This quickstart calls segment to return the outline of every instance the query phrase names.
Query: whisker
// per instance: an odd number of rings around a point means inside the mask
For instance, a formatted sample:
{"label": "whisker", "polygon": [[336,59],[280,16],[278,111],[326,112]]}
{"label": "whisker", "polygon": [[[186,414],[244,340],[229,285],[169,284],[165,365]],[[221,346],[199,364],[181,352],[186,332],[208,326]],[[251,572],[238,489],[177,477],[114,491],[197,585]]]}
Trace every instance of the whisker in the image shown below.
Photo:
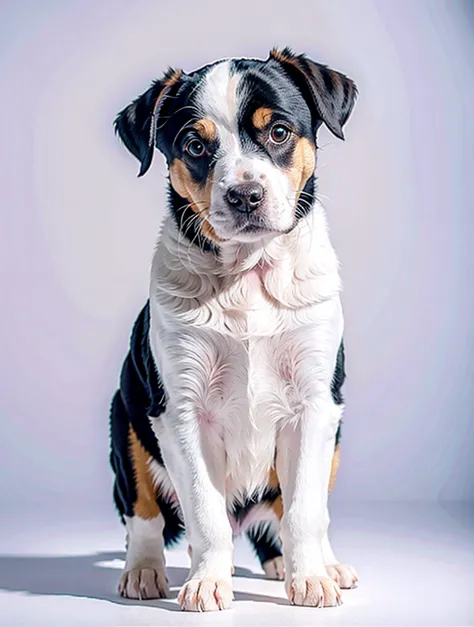
{"label": "whisker", "polygon": [[[184,240],[187,236],[187,234],[193,223],[198,217],[193,215],[185,221],[185,225],[178,231],[178,259],[182,264],[181,251],[183,244],[180,240]],[[189,262],[189,252],[187,249],[187,257]],[[186,228],[183,227],[186,225]]]}
{"label": "whisker", "polygon": [[326,195],[319,192],[316,195],[318,199],[320,198],[324,198],[330,202],[333,202],[333,200],[329,197]]}
{"label": "whisker", "polygon": [[200,232],[200,230],[196,229],[196,232],[187,249],[187,259],[188,263],[191,263],[190,257],[190,253],[191,249],[194,244],[196,239],[200,250],[203,250],[201,236],[202,238],[202,232]]}
{"label": "whisker", "polygon": [[317,148],[318,150],[322,150],[328,146],[335,144],[337,142],[331,141],[327,141],[326,143],[322,145],[318,145]]}
{"label": "whisker", "polygon": [[206,201],[194,201],[184,205],[176,209],[176,213],[182,211],[181,219],[179,224],[178,231],[178,259],[181,261],[180,253],[181,245],[180,239],[187,234],[188,231],[191,227],[194,221],[198,220],[201,214],[208,210],[207,206],[202,209],[198,211],[193,211],[193,215],[187,216],[185,214],[186,209],[190,207],[194,204],[205,204],[207,205]]}
{"label": "whisker", "polygon": [[183,105],[185,106],[181,107],[168,116],[160,116],[160,119],[164,120],[163,124],[162,124],[156,128],[157,131],[162,129],[167,123],[170,120],[178,113],[186,109],[191,109],[197,112],[196,106],[192,105]]}
{"label": "whisker", "polygon": [[[202,215],[206,219],[206,214],[208,210],[207,201],[196,201],[187,205],[182,205],[181,210],[189,207],[193,204],[205,204],[206,206],[202,209],[198,211],[193,211],[193,215],[187,216],[184,220],[184,211],[180,224],[178,235],[178,244],[180,244],[180,236],[188,237],[188,233],[197,221],[203,223],[200,219]],[[200,249],[203,250],[203,243],[202,239],[203,237],[201,228],[198,228],[191,242],[186,249],[187,261],[191,264],[190,256],[190,252],[193,244],[197,243]],[[179,253],[177,257],[181,260]],[[182,248],[179,245],[179,250]]]}

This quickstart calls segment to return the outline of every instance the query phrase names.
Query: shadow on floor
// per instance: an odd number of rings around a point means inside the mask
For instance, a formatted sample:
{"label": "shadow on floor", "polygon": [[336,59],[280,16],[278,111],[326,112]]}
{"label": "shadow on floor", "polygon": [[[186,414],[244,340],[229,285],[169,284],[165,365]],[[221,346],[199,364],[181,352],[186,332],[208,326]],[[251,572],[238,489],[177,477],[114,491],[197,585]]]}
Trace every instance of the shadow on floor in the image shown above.
{"label": "shadow on floor", "polygon": [[[178,594],[176,588],[182,585],[188,574],[188,569],[179,567],[167,567],[167,574],[171,590],[170,598],[166,599],[137,601],[124,599],[118,596],[116,590],[121,570],[100,563],[124,559],[124,554],[119,552],[103,552],[90,555],[55,557],[29,556],[0,556],[0,590],[22,592],[37,595],[63,595],[103,600],[118,604],[158,607],[172,611],[181,611],[174,600]],[[235,599],[259,602],[287,603],[281,598],[242,592],[235,592]],[[262,578],[263,575],[253,573],[248,569],[236,567],[235,576],[239,577]]]}

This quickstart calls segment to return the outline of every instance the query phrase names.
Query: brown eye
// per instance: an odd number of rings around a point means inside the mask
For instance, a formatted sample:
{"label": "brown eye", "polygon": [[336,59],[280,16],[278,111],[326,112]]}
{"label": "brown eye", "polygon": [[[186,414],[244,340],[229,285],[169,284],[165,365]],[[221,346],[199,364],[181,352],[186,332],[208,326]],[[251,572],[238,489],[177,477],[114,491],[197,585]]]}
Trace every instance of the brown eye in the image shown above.
{"label": "brown eye", "polygon": [[282,144],[286,142],[291,136],[291,132],[289,128],[282,124],[275,124],[271,129],[270,134],[270,138],[273,143],[278,144]]}
{"label": "brown eye", "polygon": [[202,157],[205,152],[205,148],[204,143],[197,139],[192,139],[186,144],[185,149],[188,154],[194,158]]}

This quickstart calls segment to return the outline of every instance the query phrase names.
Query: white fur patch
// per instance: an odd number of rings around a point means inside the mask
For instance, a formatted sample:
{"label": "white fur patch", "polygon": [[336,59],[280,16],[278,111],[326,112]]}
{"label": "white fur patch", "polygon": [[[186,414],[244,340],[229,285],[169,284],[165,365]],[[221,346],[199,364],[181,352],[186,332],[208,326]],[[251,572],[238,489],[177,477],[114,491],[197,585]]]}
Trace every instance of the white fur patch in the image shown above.
{"label": "white fur patch", "polygon": [[[229,244],[223,248],[221,261],[182,242],[171,219],[167,221],[152,264],[151,309],[152,327],[150,337],[153,353],[170,399],[179,406],[193,407],[196,412],[196,429],[199,425],[198,415],[206,412],[214,417],[206,435],[225,448],[227,487],[232,495],[257,490],[266,483],[275,454],[277,431],[281,422],[294,419],[305,406],[332,378],[337,350],[342,334],[342,315],[338,294],[340,286],[336,257],[327,237],[325,218],[321,206],[316,206],[313,215],[304,220],[290,234],[271,240],[267,246]],[[159,421],[166,423],[166,414]]]}
{"label": "white fur patch", "polygon": [[126,558],[125,571],[128,571],[139,568],[159,568],[164,569],[164,543],[163,538],[164,520],[161,513],[155,519],[145,520],[137,516],[128,517],[124,516],[125,520],[127,532],[127,554]]}
{"label": "white fur patch", "polygon": [[155,459],[150,458],[149,466],[152,474],[155,486],[159,495],[167,502],[174,505],[179,510],[179,501],[174,487],[167,471],[165,467],[154,460]]}
{"label": "white fur patch", "polygon": [[212,68],[206,76],[202,87],[199,93],[199,105],[203,116],[213,121],[218,126],[220,142],[226,146],[227,150],[231,147],[236,148],[239,146],[237,126],[237,88],[239,80],[239,74],[230,75],[230,63],[227,61],[223,61]]}
{"label": "white fur patch", "polygon": [[[219,258],[183,241],[171,216],[166,220],[152,266],[150,297],[150,344],[169,400],[164,414],[151,422],[157,436],[169,477],[179,496],[192,549],[191,580],[203,580],[208,577],[229,584],[232,565],[232,530],[227,513],[229,502],[262,491],[276,460],[285,511],[291,511],[291,521],[281,520],[286,572],[302,577],[327,577],[321,544],[326,515],[325,507],[335,435],[341,411],[333,402],[330,389],[343,329],[338,263],[328,236],[323,208],[316,203],[312,214],[300,221],[290,233],[263,241],[243,244],[233,241],[222,244]],[[151,466],[158,485],[171,493],[171,486],[161,469]],[[246,523],[251,524],[262,513],[257,509]]]}

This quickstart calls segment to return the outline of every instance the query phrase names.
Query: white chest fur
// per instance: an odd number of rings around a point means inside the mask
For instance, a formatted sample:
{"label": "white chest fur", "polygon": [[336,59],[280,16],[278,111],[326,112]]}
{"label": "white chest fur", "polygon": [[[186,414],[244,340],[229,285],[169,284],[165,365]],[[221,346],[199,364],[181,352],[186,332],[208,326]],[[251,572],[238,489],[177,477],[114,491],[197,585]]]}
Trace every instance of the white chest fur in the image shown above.
{"label": "white chest fur", "polygon": [[323,213],[320,211],[287,235],[271,241],[267,246],[253,249],[226,248],[220,260],[179,241],[172,222],[166,223],[153,263],[150,298],[152,322],[150,336],[153,354],[170,402],[189,420],[196,420],[205,440],[225,447],[228,493],[252,492],[264,484],[274,460],[276,436],[281,422],[294,419],[303,406],[329,385],[333,372],[337,350],[342,334],[342,315],[339,298],[340,285],[335,254],[329,242]]}

